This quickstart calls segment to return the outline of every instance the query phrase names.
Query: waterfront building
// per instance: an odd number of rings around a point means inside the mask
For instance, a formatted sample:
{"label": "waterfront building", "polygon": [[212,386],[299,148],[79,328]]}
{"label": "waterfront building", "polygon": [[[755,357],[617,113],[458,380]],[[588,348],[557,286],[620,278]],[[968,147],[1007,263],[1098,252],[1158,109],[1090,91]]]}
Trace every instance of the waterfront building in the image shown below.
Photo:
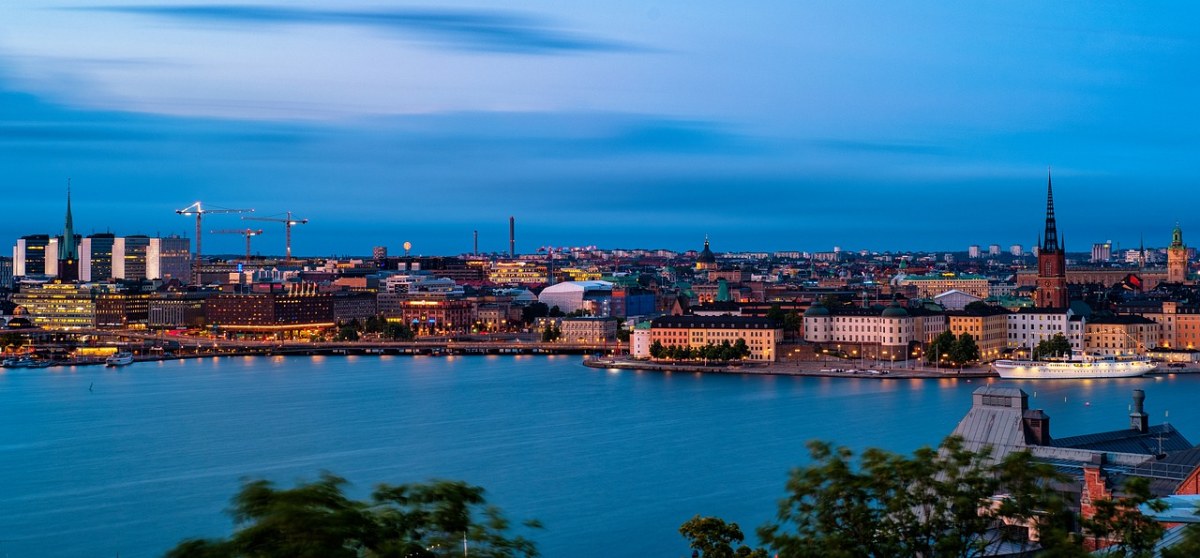
{"label": "waterfront building", "polygon": [[1177,225],[1173,231],[1171,243],[1167,249],[1167,281],[1174,283],[1184,283],[1188,282],[1188,252],[1187,247],[1183,244],[1181,228]]}
{"label": "waterfront building", "polygon": [[1159,323],[1159,335],[1157,346],[1170,349],[1200,349],[1200,304],[1192,302],[1185,302],[1169,300],[1144,300],[1130,302],[1119,305],[1116,310],[1119,314],[1127,314],[1141,316]]}
{"label": "waterfront building", "polygon": [[561,320],[559,326],[561,333],[558,341],[566,343],[607,343],[616,341],[617,325],[617,320],[613,318],[597,317],[566,317]]}
{"label": "waterfront building", "polygon": [[636,324],[630,335],[630,354],[633,358],[644,359],[651,358],[651,354],[650,349],[653,342],[653,335],[650,322],[641,322]]}
{"label": "waterfront building", "polygon": [[95,281],[107,281],[113,277],[112,271],[113,247],[115,243],[115,236],[111,233],[99,233],[86,236],[81,241],[79,247],[79,280],[86,282]]}
{"label": "waterfront building", "polygon": [[1145,355],[1148,350],[1156,346],[1161,335],[1161,327],[1159,323],[1146,317],[1133,315],[1115,315],[1111,316],[1095,316],[1085,323],[1085,338],[1084,349],[1090,354],[1115,355]]}
{"label": "waterfront building", "polygon": [[945,314],[920,308],[904,308],[894,303],[887,307],[846,307],[831,309],[818,302],[813,304],[803,315],[803,331],[805,342],[834,346],[846,355],[889,360],[905,360],[911,356],[910,348],[914,343],[921,344],[927,343],[947,329],[947,318]]}
{"label": "waterfront building", "polygon": [[538,301],[552,308],[556,306],[564,313],[570,313],[582,310],[594,316],[606,317],[611,315],[611,300],[613,296],[613,283],[606,281],[574,281],[561,283],[547,287],[539,294]]}
{"label": "waterfront building", "polygon": [[472,323],[472,303],[461,300],[403,300],[394,306],[385,309],[381,303],[380,311],[388,320],[408,325],[416,334],[427,334],[461,333],[469,331]]}
{"label": "waterfront building", "polygon": [[50,239],[49,235],[40,234],[36,235],[29,235],[21,237],[17,240],[13,250],[13,273],[15,277],[41,276],[46,274],[46,255]]}
{"label": "waterfront building", "polygon": [[49,282],[41,284],[27,284],[22,286],[20,291],[13,294],[11,300],[18,308],[21,314],[37,327],[48,329],[83,329],[96,327],[97,304],[91,286],[72,283]]}
{"label": "waterfront building", "polygon": [[1051,179],[1048,174],[1047,191],[1047,204],[1044,236],[1041,240],[1038,255],[1038,270],[1034,304],[1041,308],[1064,308],[1068,306],[1068,297],[1065,256],[1065,248],[1060,246],[1056,226]]}
{"label": "waterfront building", "polygon": [[717,317],[687,316],[669,316],[657,318],[651,321],[651,344],[658,342],[665,346],[700,348],[708,344],[719,345],[726,341],[733,343],[743,338],[750,350],[749,360],[773,362],[777,359],[777,345],[782,339],[783,331],[778,325],[766,318],[721,316]]}
{"label": "waterfront building", "polygon": [[334,326],[332,306],[333,296],[325,293],[293,292],[286,293],[217,294],[208,298],[205,305],[205,316],[207,324],[217,332],[250,335],[270,335],[280,338],[303,338]]}
{"label": "waterfront building", "polygon": [[149,321],[149,305],[153,295],[147,292],[133,292],[99,291],[95,293],[95,305],[96,327],[110,329],[146,329]]}
{"label": "waterfront building", "polygon": [[1084,347],[1084,321],[1082,316],[1076,315],[1070,308],[1033,308],[1020,308],[1007,316],[1007,347],[1028,352],[1041,342],[1059,334],[1064,335],[1071,343],[1073,350],[1082,351]]}
{"label": "waterfront building", "polygon": [[190,249],[190,239],[174,236],[159,238],[151,238],[146,248],[145,278],[152,280],[160,279],[164,281],[177,280],[182,283],[191,283],[193,265]]}
{"label": "waterfront building", "polygon": [[152,329],[193,329],[202,327],[205,323],[205,300],[208,295],[201,293],[166,293],[150,299],[147,308],[148,317],[147,328]]}
{"label": "waterfront building", "polygon": [[952,311],[947,311],[948,327],[949,331],[955,335],[960,336],[965,333],[971,335],[979,349],[981,361],[990,361],[1001,357],[1007,345],[1008,321],[1009,311],[1003,308],[994,306],[981,307],[977,305],[968,310]]}
{"label": "waterfront building", "polygon": [[989,296],[989,280],[984,276],[966,273],[960,274],[947,272],[927,275],[907,275],[897,283],[901,288],[910,287],[915,288],[914,294],[916,298],[932,298],[947,291],[956,290],[984,300]]}
{"label": "waterfront building", "polygon": [[150,237],[143,235],[134,235],[115,238],[112,253],[112,279],[139,280],[146,278],[147,266],[147,250],[150,244]]}
{"label": "waterfront building", "polygon": [[360,323],[365,323],[366,319],[379,315],[376,295],[364,292],[338,292],[333,295],[332,309],[334,323],[343,324],[356,320]]}

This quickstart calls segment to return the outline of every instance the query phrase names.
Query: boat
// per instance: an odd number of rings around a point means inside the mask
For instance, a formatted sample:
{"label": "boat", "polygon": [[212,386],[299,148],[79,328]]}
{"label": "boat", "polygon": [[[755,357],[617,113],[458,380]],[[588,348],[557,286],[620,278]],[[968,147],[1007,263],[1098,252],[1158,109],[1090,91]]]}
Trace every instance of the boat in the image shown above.
{"label": "boat", "polygon": [[125,366],[133,363],[133,356],[131,352],[121,351],[123,352],[118,352],[106,358],[106,366],[110,367]]}
{"label": "boat", "polygon": [[7,368],[27,368],[34,367],[37,361],[31,357],[27,356],[23,356],[19,357],[7,358],[0,362],[0,366]]}
{"label": "boat", "polygon": [[1156,363],[1145,357],[1119,358],[1112,356],[1074,355],[1069,359],[1040,361],[1026,360],[998,360],[992,363],[993,369],[1004,379],[1093,379],[1138,377],[1144,375],[1157,367]]}

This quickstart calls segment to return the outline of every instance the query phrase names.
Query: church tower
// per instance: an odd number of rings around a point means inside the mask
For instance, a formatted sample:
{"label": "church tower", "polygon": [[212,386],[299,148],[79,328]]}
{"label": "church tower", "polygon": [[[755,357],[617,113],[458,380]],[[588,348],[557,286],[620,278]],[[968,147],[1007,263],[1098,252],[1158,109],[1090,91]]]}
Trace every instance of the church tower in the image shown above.
{"label": "church tower", "polygon": [[[59,249],[57,254],[58,264],[58,277],[63,281],[77,281],[79,277],[78,268],[79,257],[78,252],[78,240],[73,228],[73,218],[71,208],[70,183],[68,180],[67,203],[63,235],[58,245]],[[46,257],[54,257],[48,253]]]}
{"label": "church tower", "polygon": [[1177,223],[1172,235],[1172,241],[1167,250],[1168,268],[1168,276],[1167,281],[1173,283],[1185,283],[1187,279],[1188,264],[1187,259],[1187,249],[1182,240],[1182,231]]}
{"label": "church tower", "polygon": [[1064,247],[1060,245],[1056,225],[1051,178],[1048,172],[1047,193],[1047,205],[1044,236],[1038,251],[1038,274],[1036,282],[1035,303],[1038,308],[1065,308],[1069,306]]}

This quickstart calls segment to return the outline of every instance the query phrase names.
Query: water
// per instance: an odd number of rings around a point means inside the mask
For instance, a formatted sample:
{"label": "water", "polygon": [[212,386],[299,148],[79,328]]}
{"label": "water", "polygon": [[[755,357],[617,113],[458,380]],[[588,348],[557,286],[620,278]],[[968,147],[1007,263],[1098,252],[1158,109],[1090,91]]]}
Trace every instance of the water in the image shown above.
{"label": "water", "polygon": [[[965,413],[980,382],[723,376],[596,370],[582,367],[577,357],[349,357],[212,359],[139,364],[120,370],[97,368],[0,371],[0,556],[157,556],[185,537],[225,536],[233,528],[225,510],[244,477],[264,477],[286,485],[329,470],[353,481],[352,495],[365,498],[373,485],[453,477],[483,486],[512,519],[540,519],[547,529],[533,534],[546,557],[690,556],[677,527],[695,514],[718,515],[751,531],[772,517],[790,468],[806,461],[805,441],[816,437],[861,449],[871,445],[904,452],[940,441]],[[1156,424],[1169,409],[1171,422],[1200,442],[1200,410],[1191,401],[1200,377],[1018,384],[1052,417],[1053,434],[1062,436],[1127,427],[1129,392],[1137,386],[1147,390],[1147,409]]]}

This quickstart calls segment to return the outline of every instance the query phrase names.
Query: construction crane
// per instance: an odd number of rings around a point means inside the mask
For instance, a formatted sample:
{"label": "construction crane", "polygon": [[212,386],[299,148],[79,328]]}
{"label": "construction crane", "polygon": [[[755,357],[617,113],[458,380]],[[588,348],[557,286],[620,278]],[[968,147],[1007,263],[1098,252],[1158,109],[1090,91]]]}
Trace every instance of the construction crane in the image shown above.
{"label": "construction crane", "polygon": [[263,234],[263,229],[248,229],[223,229],[210,231],[211,234],[235,234],[244,235],[246,244],[245,262],[248,264],[251,257],[251,237]]}
{"label": "construction crane", "polygon": [[183,209],[176,210],[177,214],[188,216],[194,215],[196,219],[196,243],[194,255],[194,271],[193,282],[199,283],[201,279],[200,274],[201,259],[202,219],[205,214],[230,213],[249,213],[255,211],[252,209],[237,209],[219,208],[211,209],[202,207],[202,202],[198,201]]}
{"label": "construction crane", "polygon": [[300,225],[308,223],[308,219],[294,219],[291,212],[287,211],[286,218],[270,217],[242,217],[243,220],[251,220],[284,223],[285,227],[286,241],[286,255],[285,262],[292,262],[291,251],[291,229],[293,225]]}

